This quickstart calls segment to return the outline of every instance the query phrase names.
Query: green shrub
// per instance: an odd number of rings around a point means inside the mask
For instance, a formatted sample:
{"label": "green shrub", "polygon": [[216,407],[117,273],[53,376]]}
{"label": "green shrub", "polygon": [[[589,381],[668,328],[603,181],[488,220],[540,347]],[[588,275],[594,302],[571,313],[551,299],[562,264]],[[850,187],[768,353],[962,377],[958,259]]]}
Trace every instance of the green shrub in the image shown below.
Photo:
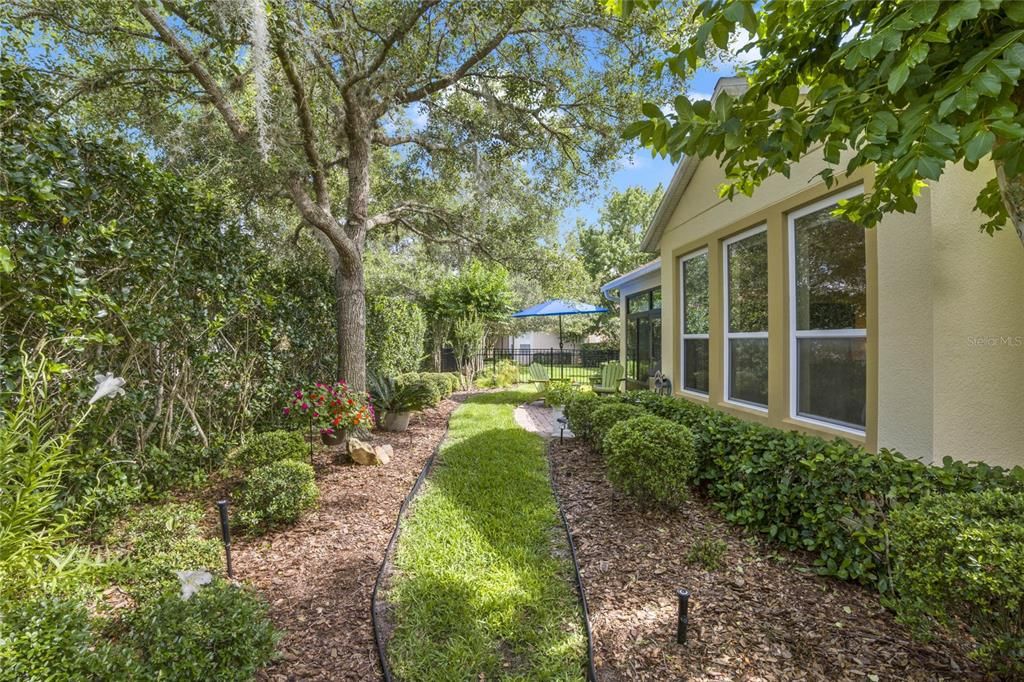
{"label": "green shrub", "polygon": [[501,360],[494,365],[489,367],[485,367],[475,381],[476,386],[483,388],[500,388],[512,386],[519,383],[520,369],[517,364],[509,360]]}
{"label": "green shrub", "polygon": [[273,657],[277,635],[268,617],[267,606],[262,600],[244,589],[215,579],[211,584],[201,588],[187,600],[183,600],[178,591],[169,591],[159,599],[143,606],[129,618],[129,631],[124,641],[138,651],[143,674],[139,679],[241,681],[248,680]]}
{"label": "green shrub", "polygon": [[587,429],[587,439],[599,452],[603,452],[602,448],[604,443],[605,436],[612,427],[620,422],[636,417],[647,415],[641,407],[624,403],[617,399],[602,399],[593,410]]}
{"label": "green shrub", "polygon": [[205,537],[201,526],[205,516],[203,507],[196,503],[167,503],[129,511],[106,539],[105,545],[108,551],[106,571],[110,580],[119,584],[137,601],[147,601],[177,583],[176,570],[200,570],[217,571],[223,566],[223,549],[219,540]]}
{"label": "green shrub", "polygon": [[101,636],[100,621],[92,617],[85,605],[75,600],[42,597],[7,601],[0,605],[0,682],[20,682],[30,680],[93,680],[97,681],[139,679],[143,676],[128,648],[113,643]]}
{"label": "green shrub", "polygon": [[316,485],[314,470],[308,463],[295,461],[279,461],[256,468],[250,472],[238,497],[237,508],[237,517],[240,524],[253,531],[262,531],[273,525],[294,523],[306,511],[315,507],[319,492]]}
{"label": "green shrub", "polygon": [[[675,506],[687,498],[695,470],[695,458],[692,435],[687,427],[659,417],[646,415],[622,419],[615,418],[603,439],[601,448],[605,455],[609,478],[616,487],[644,502],[651,501],[660,505]],[[629,413],[622,408],[640,409],[629,405],[601,407],[596,414],[623,415]]]}
{"label": "green shrub", "polygon": [[685,561],[689,564],[699,565],[709,571],[718,570],[724,566],[724,557],[728,548],[727,543],[721,539],[711,538],[705,538],[696,542],[687,553]]}
{"label": "green shrub", "polygon": [[438,380],[427,378],[436,375],[416,372],[409,372],[395,376],[396,390],[409,390],[418,393],[425,392],[428,397],[426,404],[429,407],[436,407],[445,396],[445,392],[447,384],[442,388]]}
{"label": "green shrub", "polygon": [[576,437],[584,440],[588,439],[593,410],[598,406],[600,398],[595,392],[577,392],[566,400],[563,412],[569,423],[569,427]]}
{"label": "green shrub", "polygon": [[424,342],[427,324],[423,311],[415,304],[402,298],[387,296],[369,296],[366,305],[366,330],[367,368],[376,373],[391,376],[418,370],[424,354]]}
{"label": "green shrub", "polygon": [[213,462],[206,455],[202,448],[184,446],[170,450],[166,450],[150,445],[138,461],[140,475],[145,483],[145,499],[156,499],[173,488],[198,488],[206,481],[208,470],[213,468]]}
{"label": "green shrub", "polygon": [[546,404],[550,406],[564,406],[578,393],[584,391],[580,387],[574,386],[570,380],[553,380],[548,383],[544,392],[544,399]]}
{"label": "green shrub", "polygon": [[927,630],[932,623],[953,627],[959,621],[965,623],[980,647],[973,653],[995,672],[1017,679],[1024,677],[1024,494],[997,490],[983,492],[931,496],[892,512],[889,525],[894,567],[892,577],[898,610],[903,618]]}
{"label": "green shrub", "polygon": [[454,393],[464,389],[464,379],[463,375],[457,372],[446,373],[449,379],[450,393]]}
{"label": "green shrub", "polygon": [[255,434],[246,439],[242,446],[235,452],[232,458],[232,462],[235,467],[244,471],[250,471],[258,467],[285,460],[306,461],[309,455],[309,446],[300,433],[289,431],[280,430]]}
{"label": "green shrub", "polygon": [[430,386],[434,394],[438,396],[438,402],[443,399],[448,397],[453,391],[451,377],[445,373],[433,373],[425,372],[420,374],[420,380]]}

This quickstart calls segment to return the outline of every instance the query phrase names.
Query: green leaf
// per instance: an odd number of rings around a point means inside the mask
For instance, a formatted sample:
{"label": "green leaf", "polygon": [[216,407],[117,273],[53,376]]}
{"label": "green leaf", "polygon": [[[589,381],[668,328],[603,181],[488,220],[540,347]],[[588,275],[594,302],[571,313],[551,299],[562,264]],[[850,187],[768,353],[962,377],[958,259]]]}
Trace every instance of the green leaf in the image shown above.
{"label": "green leaf", "polygon": [[999,95],[1002,89],[1002,83],[1000,78],[990,71],[985,71],[977,76],[972,82],[972,86],[979,94],[994,97]]}
{"label": "green leaf", "polygon": [[641,110],[644,115],[652,119],[660,118],[664,118],[664,114],[658,106],[649,102],[644,102],[642,105]]}
{"label": "green leaf", "polygon": [[968,161],[975,162],[979,160],[991,151],[995,142],[995,135],[991,132],[986,130],[974,136],[965,146],[965,157]]}
{"label": "green leaf", "polygon": [[644,120],[642,121],[636,121],[628,125],[623,131],[622,135],[624,139],[631,139],[637,137],[651,125],[649,121]]}
{"label": "green leaf", "polygon": [[941,174],[942,167],[942,163],[940,159],[922,154],[917,160],[916,168],[918,175],[924,178],[934,180],[938,180]]}
{"label": "green leaf", "polygon": [[5,246],[0,246],[0,273],[9,273],[13,271],[15,267],[9,248]]}
{"label": "green leaf", "polygon": [[887,83],[888,92],[894,93],[898,92],[906,82],[909,76],[909,66],[905,62],[900,64],[891,71]]}
{"label": "green leaf", "polygon": [[789,85],[780,91],[775,98],[775,100],[780,106],[789,107],[793,107],[797,104],[799,96],[799,89],[797,85]]}
{"label": "green leaf", "polygon": [[1005,0],[1002,5],[1002,9],[1005,11],[1008,18],[1015,22],[1024,23],[1024,1],[1020,0]]}

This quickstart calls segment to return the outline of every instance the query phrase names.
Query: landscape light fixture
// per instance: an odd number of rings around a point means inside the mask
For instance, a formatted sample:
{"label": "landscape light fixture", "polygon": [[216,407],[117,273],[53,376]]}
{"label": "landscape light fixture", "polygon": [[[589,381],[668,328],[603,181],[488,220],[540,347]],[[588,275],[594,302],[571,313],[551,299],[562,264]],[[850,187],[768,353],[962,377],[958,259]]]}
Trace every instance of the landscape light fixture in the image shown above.
{"label": "landscape light fixture", "polygon": [[688,601],[691,593],[685,589],[677,589],[678,605],[677,635],[676,642],[684,645],[687,641],[688,613]]}
{"label": "landscape light fixture", "polygon": [[228,578],[234,578],[233,571],[231,551],[231,544],[228,517],[228,500],[224,499],[216,503],[218,508],[223,542],[225,548],[226,560],[226,567]]}

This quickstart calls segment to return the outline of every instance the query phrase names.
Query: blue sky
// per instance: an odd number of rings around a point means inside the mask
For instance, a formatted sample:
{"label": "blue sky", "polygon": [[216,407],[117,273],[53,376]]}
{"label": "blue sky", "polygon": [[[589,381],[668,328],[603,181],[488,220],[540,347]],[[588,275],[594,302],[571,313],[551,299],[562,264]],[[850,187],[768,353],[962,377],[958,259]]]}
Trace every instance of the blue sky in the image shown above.
{"label": "blue sky", "polygon": [[[657,157],[651,158],[651,152],[636,145],[630,157],[623,158],[620,163],[620,168],[612,176],[607,186],[593,194],[588,200],[566,210],[560,224],[560,231],[563,235],[574,228],[579,218],[591,223],[596,221],[607,196],[615,191],[619,191],[631,186],[640,186],[648,190],[654,189],[660,182],[666,188],[676,167],[670,160]],[[701,69],[696,72],[687,89],[687,93],[691,99],[709,99],[719,78],[733,75],[734,70],[730,64],[719,65],[716,70]]]}

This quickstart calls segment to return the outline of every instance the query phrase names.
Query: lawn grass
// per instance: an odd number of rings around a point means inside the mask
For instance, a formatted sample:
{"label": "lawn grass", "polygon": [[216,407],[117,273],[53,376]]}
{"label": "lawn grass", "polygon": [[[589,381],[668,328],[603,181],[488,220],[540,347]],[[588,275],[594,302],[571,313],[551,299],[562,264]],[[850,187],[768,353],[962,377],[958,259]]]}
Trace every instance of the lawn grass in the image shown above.
{"label": "lawn grass", "polygon": [[543,439],[516,426],[513,415],[514,406],[536,397],[536,392],[520,390],[474,396],[453,414],[448,435],[439,458],[401,529],[395,556],[396,573],[386,594],[395,628],[388,646],[388,657],[396,677],[405,681],[503,679],[534,680],[579,680],[585,676],[586,638],[567,545],[550,484]]}

